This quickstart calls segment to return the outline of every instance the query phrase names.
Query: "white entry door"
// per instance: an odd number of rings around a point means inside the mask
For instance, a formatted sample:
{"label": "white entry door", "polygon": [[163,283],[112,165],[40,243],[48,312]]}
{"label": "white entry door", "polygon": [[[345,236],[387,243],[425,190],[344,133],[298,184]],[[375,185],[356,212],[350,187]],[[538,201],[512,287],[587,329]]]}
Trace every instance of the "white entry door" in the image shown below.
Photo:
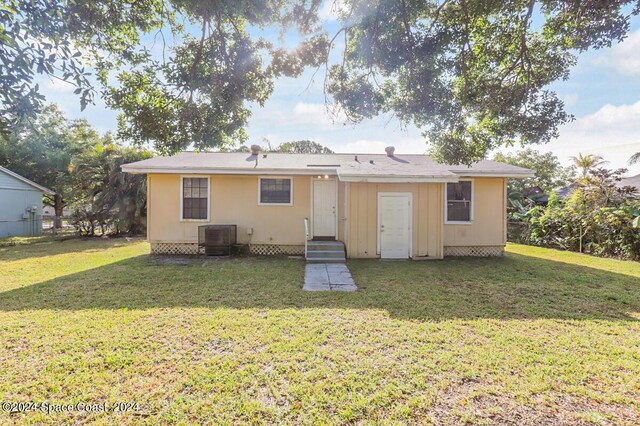
{"label": "white entry door", "polygon": [[381,258],[394,259],[406,259],[410,257],[411,232],[411,193],[379,193],[378,201],[379,223],[379,246]]}
{"label": "white entry door", "polygon": [[335,179],[319,179],[313,181],[313,233],[314,237],[336,237],[337,194],[337,184]]}

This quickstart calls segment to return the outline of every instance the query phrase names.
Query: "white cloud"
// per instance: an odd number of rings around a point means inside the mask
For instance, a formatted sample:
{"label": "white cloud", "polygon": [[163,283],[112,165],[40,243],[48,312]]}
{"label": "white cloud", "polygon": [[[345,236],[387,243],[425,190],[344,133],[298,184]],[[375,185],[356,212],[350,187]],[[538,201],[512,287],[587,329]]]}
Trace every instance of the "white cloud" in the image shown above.
{"label": "white cloud", "polygon": [[640,76],[640,30],[637,30],[629,35],[623,42],[614,46],[610,49],[604,51],[591,62],[595,65],[612,68],[626,75],[636,76]]}
{"label": "white cloud", "polygon": [[[601,132],[605,131],[609,132],[613,130],[631,130],[640,132],[640,101],[630,105],[617,105],[606,104],[594,113],[586,116],[577,120],[577,124],[583,129]],[[640,138],[640,133],[636,133],[636,136]]]}
{"label": "white cloud", "polygon": [[72,84],[65,81],[54,78],[47,83],[45,87],[47,91],[57,93],[72,93],[76,87]]}
{"label": "white cloud", "polygon": [[564,163],[569,163],[569,157],[580,152],[584,154],[589,153],[601,155],[609,162],[607,167],[616,168],[628,168],[631,174],[640,173],[640,165],[628,166],[627,161],[633,153],[640,151],[640,101],[633,104],[613,105],[609,104],[605,105],[595,112],[579,118],[573,122],[564,126],[560,130],[560,137],[546,146],[540,146],[541,150],[551,150]]}
{"label": "white cloud", "polygon": [[294,105],[292,110],[288,110],[289,105],[270,105],[264,108],[259,108],[254,110],[253,118],[254,122],[264,122],[265,124],[276,125],[283,127],[306,126],[307,128],[328,130],[342,128],[346,120],[346,116],[341,111],[333,111],[322,103],[316,103],[298,102]]}
{"label": "white cloud", "polygon": [[334,152],[347,153],[383,154],[385,154],[385,147],[392,145],[395,147],[397,154],[424,154],[426,150],[425,140],[421,138],[409,137],[397,137],[397,135],[384,140],[359,139],[352,142],[336,141],[332,143],[326,143]]}
{"label": "white cloud", "polygon": [[567,108],[571,108],[577,105],[579,100],[579,95],[575,93],[565,95],[562,100]]}
{"label": "white cloud", "polygon": [[340,112],[333,111],[324,104],[314,103],[298,102],[293,109],[293,115],[295,124],[335,124],[342,123],[346,120],[346,116]]}
{"label": "white cloud", "polygon": [[352,153],[364,153],[368,154],[375,153],[385,153],[384,148],[389,145],[381,141],[361,139],[356,141],[340,145],[334,148],[337,152]]}

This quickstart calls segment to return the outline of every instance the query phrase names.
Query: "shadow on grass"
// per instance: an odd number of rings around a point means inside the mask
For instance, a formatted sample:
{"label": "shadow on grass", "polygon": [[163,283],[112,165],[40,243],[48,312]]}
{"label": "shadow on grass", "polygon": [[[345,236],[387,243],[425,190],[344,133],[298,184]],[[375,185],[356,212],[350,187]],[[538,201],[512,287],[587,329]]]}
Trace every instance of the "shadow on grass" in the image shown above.
{"label": "shadow on grass", "polygon": [[[133,244],[125,238],[110,238],[92,237],[66,236],[58,239],[49,238],[25,243],[17,243],[12,245],[5,241],[4,245],[0,244],[0,262],[5,261],[12,261],[30,258],[34,258],[52,256],[69,253],[86,252],[98,250],[104,250]],[[144,237],[134,237],[133,241],[143,241]]]}
{"label": "shadow on grass", "polygon": [[146,255],[131,258],[105,266],[0,293],[0,310],[7,311],[42,309],[67,310],[100,309],[139,309],[185,307],[247,309],[297,309],[320,308],[343,309],[377,309],[386,311],[394,318],[417,320],[433,320],[491,318],[501,319],[526,318],[586,319],[636,321],[630,314],[640,312],[640,281],[637,277],[517,254],[509,254],[503,259],[454,259],[430,262],[384,262],[368,260],[350,260],[349,266],[359,287],[357,293],[310,293],[301,290],[304,262],[297,260],[252,257],[222,260],[196,265],[157,264]]}

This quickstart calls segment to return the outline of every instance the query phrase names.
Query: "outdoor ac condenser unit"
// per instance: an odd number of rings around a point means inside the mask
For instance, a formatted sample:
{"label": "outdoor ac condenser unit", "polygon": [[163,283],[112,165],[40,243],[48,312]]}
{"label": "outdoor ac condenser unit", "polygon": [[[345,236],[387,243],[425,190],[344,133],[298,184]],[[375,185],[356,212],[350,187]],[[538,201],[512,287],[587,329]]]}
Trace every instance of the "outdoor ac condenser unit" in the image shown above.
{"label": "outdoor ac condenser unit", "polygon": [[199,227],[199,237],[198,239],[199,247],[203,247],[205,255],[230,255],[232,251],[232,247],[236,244],[237,236],[237,225],[204,225]]}

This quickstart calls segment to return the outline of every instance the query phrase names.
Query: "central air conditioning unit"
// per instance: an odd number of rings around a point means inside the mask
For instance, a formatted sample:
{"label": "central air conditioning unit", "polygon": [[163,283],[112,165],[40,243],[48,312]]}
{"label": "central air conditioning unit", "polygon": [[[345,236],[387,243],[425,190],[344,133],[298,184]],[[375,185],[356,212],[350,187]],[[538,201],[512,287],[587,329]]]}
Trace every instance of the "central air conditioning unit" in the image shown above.
{"label": "central air conditioning unit", "polygon": [[230,255],[232,252],[232,247],[237,243],[237,225],[204,225],[198,227],[198,241],[199,247],[203,247],[205,255]]}

